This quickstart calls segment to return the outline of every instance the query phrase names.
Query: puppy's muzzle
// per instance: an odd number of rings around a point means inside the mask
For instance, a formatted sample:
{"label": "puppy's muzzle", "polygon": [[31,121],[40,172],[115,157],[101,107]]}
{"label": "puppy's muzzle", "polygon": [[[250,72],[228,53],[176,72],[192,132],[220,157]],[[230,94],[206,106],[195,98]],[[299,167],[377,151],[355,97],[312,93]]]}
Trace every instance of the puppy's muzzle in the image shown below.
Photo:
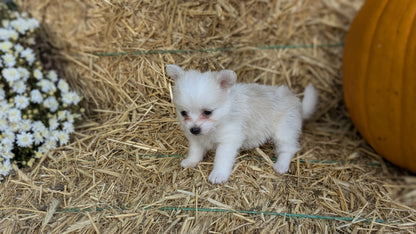
{"label": "puppy's muzzle", "polygon": [[192,127],[191,129],[190,127],[190,132],[194,135],[199,135],[201,132],[201,128],[199,127]]}

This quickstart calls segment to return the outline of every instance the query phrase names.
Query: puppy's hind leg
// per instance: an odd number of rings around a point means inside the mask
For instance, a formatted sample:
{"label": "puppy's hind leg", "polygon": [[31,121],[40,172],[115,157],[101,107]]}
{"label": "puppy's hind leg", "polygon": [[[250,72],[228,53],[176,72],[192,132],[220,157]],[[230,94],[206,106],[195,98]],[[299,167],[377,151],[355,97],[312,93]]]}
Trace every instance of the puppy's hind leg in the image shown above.
{"label": "puppy's hind leg", "polygon": [[293,109],[287,113],[279,123],[276,129],[276,132],[273,140],[275,144],[276,149],[276,153],[278,157],[276,162],[274,166],[274,169],[277,173],[282,174],[288,172],[291,160],[295,154],[300,148],[298,140],[301,132],[302,124],[302,120],[301,113],[295,109]]}

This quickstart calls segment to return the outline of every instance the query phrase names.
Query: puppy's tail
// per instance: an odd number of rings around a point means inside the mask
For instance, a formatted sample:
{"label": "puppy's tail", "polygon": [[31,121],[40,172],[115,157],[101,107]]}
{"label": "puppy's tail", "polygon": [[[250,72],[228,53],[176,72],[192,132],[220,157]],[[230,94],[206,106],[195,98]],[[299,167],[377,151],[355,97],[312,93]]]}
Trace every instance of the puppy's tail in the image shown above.
{"label": "puppy's tail", "polygon": [[312,115],[315,112],[318,100],[318,97],[316,89],[314,88],[312,84],[310,84],[305,88],[304,92],[304,96],[302,102],[302,116],[304,120],[309,119]]}

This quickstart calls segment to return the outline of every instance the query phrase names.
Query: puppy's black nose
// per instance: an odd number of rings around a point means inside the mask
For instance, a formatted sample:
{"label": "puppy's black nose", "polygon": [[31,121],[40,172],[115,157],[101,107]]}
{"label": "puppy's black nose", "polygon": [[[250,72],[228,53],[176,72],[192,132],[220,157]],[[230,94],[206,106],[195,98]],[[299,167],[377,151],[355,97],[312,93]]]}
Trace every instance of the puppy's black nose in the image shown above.
{"label": "puppy's black nose", "polygon": [[192,127],[190,130],[191,133],[195,135],[197,135],[201,133],[201,128],[197,127]]}

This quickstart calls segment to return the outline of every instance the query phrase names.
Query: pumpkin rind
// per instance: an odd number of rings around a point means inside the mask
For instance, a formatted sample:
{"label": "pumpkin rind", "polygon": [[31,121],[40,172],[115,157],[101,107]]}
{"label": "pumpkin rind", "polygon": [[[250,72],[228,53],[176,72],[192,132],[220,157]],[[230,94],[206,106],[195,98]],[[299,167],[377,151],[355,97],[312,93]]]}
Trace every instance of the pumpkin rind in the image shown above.
{"label": "pumpkin rind", "polygon": [[390,161],[400,166],[416,172],[416,20],[416,0],[367,0],[351,25],[346,40],[343,58],[343,82],[345,103],[355,126],[371,146],[381,155]]}

